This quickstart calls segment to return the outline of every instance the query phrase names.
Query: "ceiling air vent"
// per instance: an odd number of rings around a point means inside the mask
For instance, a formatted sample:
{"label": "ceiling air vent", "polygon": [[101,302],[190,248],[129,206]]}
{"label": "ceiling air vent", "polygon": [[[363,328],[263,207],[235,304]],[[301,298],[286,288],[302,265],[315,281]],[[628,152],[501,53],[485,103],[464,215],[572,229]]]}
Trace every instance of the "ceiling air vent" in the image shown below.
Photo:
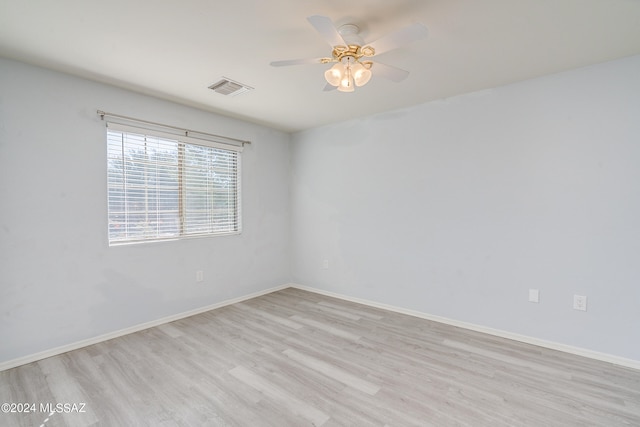
{"label": "ceiling air vent", "polygon": [[235,96],[240,94],[254,89],[254,88],[232,80],[222,76],[221,80],[209,86],[209,89],[226,96]]}

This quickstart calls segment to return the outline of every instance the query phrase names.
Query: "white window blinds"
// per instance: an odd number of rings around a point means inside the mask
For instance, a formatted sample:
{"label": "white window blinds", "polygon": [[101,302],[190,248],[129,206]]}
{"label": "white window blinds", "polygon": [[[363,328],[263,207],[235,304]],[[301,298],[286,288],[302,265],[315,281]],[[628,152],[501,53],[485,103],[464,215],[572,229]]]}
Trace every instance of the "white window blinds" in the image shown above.
{"label": "white window blinds", "polygon": [[194,139],[110,123],[107,130],[108,172],[108,212],[110,245],[155,240],[163,240],[190,237],[239,233],[241,229],[240,210],[240,147],[221,148],[219,144],[207,145],[193,143]]}

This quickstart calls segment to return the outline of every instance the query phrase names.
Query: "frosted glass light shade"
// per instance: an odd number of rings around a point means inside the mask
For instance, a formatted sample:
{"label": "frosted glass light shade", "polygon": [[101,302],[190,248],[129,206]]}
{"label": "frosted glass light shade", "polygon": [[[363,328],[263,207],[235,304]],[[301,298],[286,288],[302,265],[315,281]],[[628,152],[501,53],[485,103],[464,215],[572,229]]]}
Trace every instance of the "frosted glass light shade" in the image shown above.
{"label": "frosted glass light shade", "polygon": [[326,71],[325,71],[324,75],[327,82],[328,83],[333,86],[339,86],[343,76],[344,72],[344,67],[341,63],[337,63],[332,67]]}
{"label": "frosted glass light shade", "polygon": [[352,67],[353,78],[356,86],[360,87],[365,85],[370,79],[372,75],[371,71],[358,62]]}
{"label": "frosted glass light shade", "polygon": [[354,90],[354,83],[353,78],[351,75],[351,73],[347,73],[340,82],[339,86],[338,87],[338,91],[345,92],[353,92]]}

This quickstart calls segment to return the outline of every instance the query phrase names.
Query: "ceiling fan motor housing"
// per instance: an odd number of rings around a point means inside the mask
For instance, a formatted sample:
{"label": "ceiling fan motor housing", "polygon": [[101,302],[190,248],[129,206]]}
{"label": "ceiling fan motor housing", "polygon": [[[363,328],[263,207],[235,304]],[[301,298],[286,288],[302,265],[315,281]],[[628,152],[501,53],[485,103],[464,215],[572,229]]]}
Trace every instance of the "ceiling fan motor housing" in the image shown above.
{"label": "ceiling fan motor housing", "polygon": [[346,24],[338,27],[338,32],[342,37],[347,44],[352,45],[350,44],[358,45],[362,46],[364,43],[363,39],[359,35],[359,26],[352,24]]}
{"label": "ceiling fan motor housing", "polygon": [[338,28],[338,32],[347,45],[348,46],[334,46],[332,53],[333,59],[336,61],[340,61],[346,57],[351,57],[356,61],[357,61],[364,56],[370,57],[375,55],[375,49],[370,46],[364,46],[363,48],[364,43],[363,39],[359,36],[359,26],[352,24],[345,24]]}

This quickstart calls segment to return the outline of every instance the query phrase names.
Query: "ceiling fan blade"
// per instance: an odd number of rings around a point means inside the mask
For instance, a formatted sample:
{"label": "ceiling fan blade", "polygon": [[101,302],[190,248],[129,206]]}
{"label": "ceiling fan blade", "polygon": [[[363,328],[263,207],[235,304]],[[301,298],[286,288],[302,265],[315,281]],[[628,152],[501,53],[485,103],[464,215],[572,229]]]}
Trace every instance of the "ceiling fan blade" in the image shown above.
{"label": "ceiling fan blade", "polygon": [[325,40],[331,47],[340,46],[346,46],[347,44],[341,36],[333,23],[330,18],[323,16],[318,15],[314,15],[307,18],[307,19],[316,30]]}
{"label": "ceiling fan blade", "polygon": [[391,80],[395,82],[399,82],[407,78],[410,72],[396,67],[395,67],[377,62],[373,62],[371,69],[372,73],[374,77],[380,77]]}
{"label": "ceiling fan blade", "polygon": [[318,64],[322,63],[322,58],[309,58],[305,59],[286,60],[278,61],[274,61],[269,64],[275,67],[295,65],[314,64]]}
{"label": "ceiling fan blade", "polygon": [[387,35],[368,44],[375,49],[375,54],[378,55],[409,44],[415,41],[426,38],[428,34],[428,30],[426,26],[420,23],[417,23]]}
{"label": "ceiling fan blade", "polygon": [[327,92],[332,91],[337,89],[337,87],[332,85],[328,83],[324,86],[323,91]]}

